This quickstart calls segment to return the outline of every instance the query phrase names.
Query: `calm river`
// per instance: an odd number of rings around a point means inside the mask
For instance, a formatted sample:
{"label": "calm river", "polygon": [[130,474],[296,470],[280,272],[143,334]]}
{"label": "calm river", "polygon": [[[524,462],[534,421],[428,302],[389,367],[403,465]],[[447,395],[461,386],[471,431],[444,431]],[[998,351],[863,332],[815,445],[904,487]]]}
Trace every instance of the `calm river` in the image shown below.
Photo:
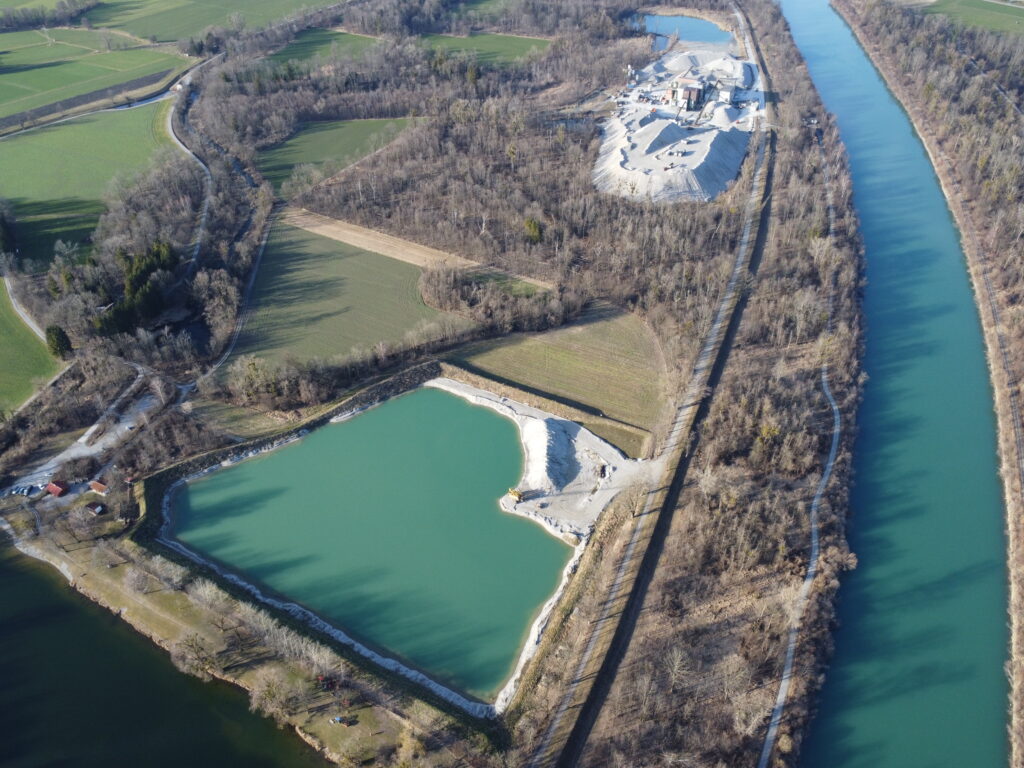
{"label": "calm river", "polygon": [[56,569],[16,553],[4,540],[0,540],[0,765],[6,768],[149,766],[156,768],[245,766],[253,768],[310,768],[327,764],[291,732],[276,729],[271,721],[249,713],[245,693],[225,684],[204,683],[181,674],[171,665],[168,655],[112,613],[92,603],[69,587]]}
{"label": "calm river", "polygon": [[907,118],[843,21],[821,0],[782,0],[782,8],[828,110],[836,114],[851,161],[856,206],[866,248],[867,287],[863,301],[867,324],[865,368],[870,378],[858,416],[860,433],[855,450],[856,481],[849,537],[861,564],[841,585],[836,651],[802,761],[808,768],[1007,765],[1007,683],[1002,669],[1008,653],[1004,512],[997,472],[995,421],[980,325],[956,229],[928,159]]}

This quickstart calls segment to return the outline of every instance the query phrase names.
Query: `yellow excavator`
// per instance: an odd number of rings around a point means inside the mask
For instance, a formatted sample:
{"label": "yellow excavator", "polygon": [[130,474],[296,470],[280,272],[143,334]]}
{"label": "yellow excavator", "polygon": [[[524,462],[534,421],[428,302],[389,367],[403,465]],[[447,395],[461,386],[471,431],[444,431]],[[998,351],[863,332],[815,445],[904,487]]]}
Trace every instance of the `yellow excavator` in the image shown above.
{"label": "yellow excavator", "polygon": [[508,495],[510,495],[516,503],[523,502],[523,494],[520,490],[513,488],[508,488]]}

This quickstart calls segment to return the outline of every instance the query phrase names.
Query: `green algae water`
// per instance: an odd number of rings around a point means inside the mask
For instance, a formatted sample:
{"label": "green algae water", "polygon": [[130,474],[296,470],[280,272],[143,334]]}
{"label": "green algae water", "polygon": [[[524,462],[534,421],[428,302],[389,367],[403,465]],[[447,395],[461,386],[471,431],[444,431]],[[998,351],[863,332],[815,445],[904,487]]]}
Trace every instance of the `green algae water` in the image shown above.
{"label": "green algae water", "polygon": [[532,619],[557,586],[572,549],[533,522],[501,511],[496,501],[521,479],[523,460],[517,428],[511,420],[441,390],[421,389],[387,402],[348,421],[319,428],[298,442],[192,482],[175,501],[175,535],[192,549],[221,562],[253,582],[298,603],[364,643],[410,664],[440,681],[481,698],[492,697],[512,672]]}
{"label": "green algae water", "polygon": [[270,721],[249,713],[245,692],[225,684],[201,682],[176,671],[166,653],[113,614],[73,591],[54,568],[21,555],[4,542],[0,547],[0,763],[7,768],[146,766],[156,768],[246,766],[256,768],[310,768],[327,764],[289,731],[278,730]]}
{"label": "green algae water", "polygon": [[866,371],[869,377],[860,411],[849,540],[860,564],[842,583],[835,654],[801,761],[808,768],[906,768],[910,766],[1006,766],[1009,757],[1006,731],[1008,685],[1002,669],[1008,654],[1004,511],[997,469],[995,421],[980,325],[957,232],[927,156],[908,119],[843,21],[821,0],[782,0],[781,6],[827,108],[836,115],[850,157],[855,201],[866,249]]}

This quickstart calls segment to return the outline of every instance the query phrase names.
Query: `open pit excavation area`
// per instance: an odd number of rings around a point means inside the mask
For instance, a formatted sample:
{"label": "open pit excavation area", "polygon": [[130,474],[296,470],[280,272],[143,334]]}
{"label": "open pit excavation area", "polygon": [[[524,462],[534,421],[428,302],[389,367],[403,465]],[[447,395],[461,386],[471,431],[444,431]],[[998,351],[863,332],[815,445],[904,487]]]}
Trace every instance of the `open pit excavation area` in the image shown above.
{"label": "open pit excavation area", "polygon": [[764,113],[764,94],[756,65],[719,50],[672,50],[639,72],[629,71],[629,86],[617,95],[615,112],[605,125],[602,147],[594,171],[594,181],[599,190],[627,197],[662,202],[684,201],[710,201],[726,190],[738,174],[753,130]]}

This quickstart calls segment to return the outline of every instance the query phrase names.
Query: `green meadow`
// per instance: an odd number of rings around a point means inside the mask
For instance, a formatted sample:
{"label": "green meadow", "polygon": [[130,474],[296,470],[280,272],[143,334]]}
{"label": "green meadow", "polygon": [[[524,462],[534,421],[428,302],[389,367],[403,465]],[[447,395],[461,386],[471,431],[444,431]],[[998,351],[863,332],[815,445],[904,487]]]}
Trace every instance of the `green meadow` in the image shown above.
{"label": "green meadow", "polygon": [[1024,35],[1024,5],[1014,7],[985,0],[939,0],[921,8],[926,12],[944,14],[969,25],[982,27],[996,31],[1007,32]]}
{"label": "green meadow", "polygon": [[667,388],[666,369],[658,342],[649,327],[637,316],[601,303],[593,303],[576,322],[544,333],[520,334],[470,344],[452,353],[448,359],[478,373],[601,413],[633,428],[617,429],[605,423],[584,425],[632,456],[641,455],[646,436],[657,424]]}
{"label": "green meadow", "polygon": [[179,72],[189,64],[186,58],[167,51],[128,47],[135,42],[122,35],[75,29],[58,29],[42,31],[32,30],[0,34],[0,118],[164,71]]}
{"label": "green meadow", "polygon": [[19,318],[13,308],[4,286],[0,283],[0,365],[0,413],[13,410],[31,395],[34,389],[34,382],[47,379],[57,371],[58,365],[43,344]]}
{"label": "green meadow", "polygon": [[422,300],[418,286],[420,269],[416,266],[328,239],[287,225],[276,224],[270,238],[254,286],[253,310],[239,339],[235,354],[251,354],[279,362],[289,358],[304,360],[346,355],[358,346],[368,350],[379,341],[397,342],[422,323],[449,317],[460,323],[464,321],[428,307]]}
{"label": "green meadow", "polygon": [[292,137],[261,152],[256,161],[261,174],[279,190],[282,183],[288,179],[296,166],[306,164],[339,169],[361,158],[391,139],[408,124],[408,118],[313,122],[304,124]]}
{"label": "green meadow", "polygon": [[92,25],[122,30],[147,39],[166,42],[197,36],[206,28],[213,25],[228,26],[237,13],[244,21],[249,28],[263,27],[301,9],[330,5],[330,2],[311,2],[305,0],[183,0],[110,0],[85,14]]}
{"label": "green meadow", "polygon": [[155,103],[134,109],[83,116],[63,123],[0,139],[0,197],[10,201],[14,209],[19,255],[44,263],[50,259],[56,239],[83,243],[90,236],[104,208],[102,199],[114,176],[132,174],[146,166],[158,148],[171,145],[164,129],[167,103]]}
{"label": "green meadow", "polygon": [[544,51],[550,46],[550,41],[537,38],[485,33],[462,37],[443,35],[424,35],[422,38],[427,45],[451,52],[470,51],[477,52],[479,62],[494,64],[510,63],[523,57],[533,51]]}
{"label": "green meadow", "polygon": [[268,59],[279,62],[310,60],[318,56],[324,57],[334,52],[345,55],[356,56],[374,45],[378,41],[372,37],[347,33],[330,29],[310,29],[302,32],[290,43]]}
{"label": "green meadow", "polygon": [[495,15],[501,13],[508,5],[509,0],[470,0],[461,4],[460,13],[465,14],[471,12],[486,16]]}

